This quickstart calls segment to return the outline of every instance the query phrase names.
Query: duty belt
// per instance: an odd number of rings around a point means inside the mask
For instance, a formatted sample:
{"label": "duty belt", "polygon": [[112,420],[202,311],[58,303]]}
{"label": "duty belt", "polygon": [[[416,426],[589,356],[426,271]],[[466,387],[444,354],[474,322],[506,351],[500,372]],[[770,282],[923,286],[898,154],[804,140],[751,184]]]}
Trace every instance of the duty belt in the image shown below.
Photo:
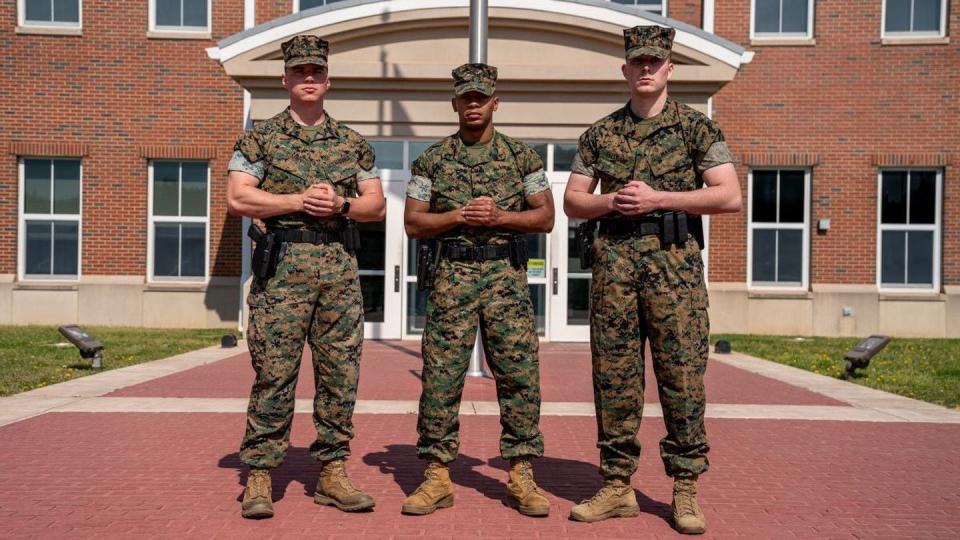
{"label": "duty belt", "polygon": [[660,235],[661,231],[661,227],[660,218],[654,218],[647,220],[600,220],[599,233],[606,236],[637,236]]}
{"label": "duty belt", "polygon": [[481,262],[491,260],[510,258],[510,244],[491,244],[476,246],[461,244],[443,244],[441,256],[452,261],[458,261]]}
{"label": "duty belt", "polygon": [[327,230],[319,231],[304,229],[273,229],[269,231],[275,234],[278,242],[304,243],[308,243],[317,245],[321,244],[338,243],[343,243],[343,230]]}

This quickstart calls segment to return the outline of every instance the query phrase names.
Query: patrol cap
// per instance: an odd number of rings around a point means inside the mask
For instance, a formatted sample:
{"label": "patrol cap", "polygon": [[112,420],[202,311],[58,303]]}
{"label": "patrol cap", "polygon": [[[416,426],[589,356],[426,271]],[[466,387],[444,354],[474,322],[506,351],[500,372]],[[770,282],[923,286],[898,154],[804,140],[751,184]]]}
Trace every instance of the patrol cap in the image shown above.
{"label": "patrol cap", "polygon": [[495,91],[497,76],[497,68],[483,63],[463,64],[452,71],[454,82],[454,92],[457,97],[471,91],[477,91],[487,96],[492,96]]}
{"label": "patrol cap", "polygon": [[651,26],[637,26],[624,30],[625,54],[627,60],[643,55],[647,55],[665,59],[669,57],[672,49],[672,45],[675,34],[674,28],[653,25]]}
{"label": "patrol cap", "polygon": [[312,64],[323,66],[327,66],[327,60],[329,48],[329,43],[325,40],[317,36],[311,35],[298,35],[281,44],[281,48],[284,56],[284,63],[285,69],[299,65]]}

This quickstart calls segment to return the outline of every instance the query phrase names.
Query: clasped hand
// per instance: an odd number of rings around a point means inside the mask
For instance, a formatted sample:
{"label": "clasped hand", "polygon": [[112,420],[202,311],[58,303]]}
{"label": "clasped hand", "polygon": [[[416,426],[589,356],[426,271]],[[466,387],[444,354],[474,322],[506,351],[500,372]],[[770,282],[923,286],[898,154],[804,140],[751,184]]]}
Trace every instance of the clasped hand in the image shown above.
{"label": "clasped hand", "polygon": [[629,182],[626,186],[617,191],[613,199],[613,209],[621,214],[631,216],[645,214],[659,209],[659,193],[644,182],[635,180]]}
{"label": "clasped hand", "polygon": [[342,198],[336,193],[331,185],[322,183],[312,184],[302,195],[303,209],[307,214],[317,217],[327,217],[336,214],[342,206],[343,202]]}
{"label": "clasped hand", "polygon": [[500,225],[504,214],[504,212],[497,207],[493,199],[489,197],[478,197],[469,202],[467,205],[461,208],[461,215],[465,223],[470,226],[494,227]]}

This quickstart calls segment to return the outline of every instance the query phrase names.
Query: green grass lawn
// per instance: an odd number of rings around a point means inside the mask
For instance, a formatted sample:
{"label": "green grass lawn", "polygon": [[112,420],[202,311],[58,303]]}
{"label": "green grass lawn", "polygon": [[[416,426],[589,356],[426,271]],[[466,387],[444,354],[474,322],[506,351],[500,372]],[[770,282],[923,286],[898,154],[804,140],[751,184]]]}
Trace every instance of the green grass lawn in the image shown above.
{"label": "green grass lawn", "polygon": [[[59,334],[56,327],[40,326],[0,326],[0,397],[95,373],[90,367],[90,361],[81,359],[78,350]],[[219,344],[220,337],[230,329],[158,329],[103,327],[92,326],[83,328],[104,344],[103,370],[113,369],[171,356],[184,352]]]}
{"label": "green grass lawn", "polygon": [[[910,339],[892,338],[887,347],[871,359],[869,367],[858,371],[852,382],[893,393],[953,408],[960,408],[960,339]],[[832,377],[840,378],[845,368],[844,356],[861,338],[841,338],[732,335],[715,335],[711,337],[711,345],[721,338],[730,341],[733,350]]]}

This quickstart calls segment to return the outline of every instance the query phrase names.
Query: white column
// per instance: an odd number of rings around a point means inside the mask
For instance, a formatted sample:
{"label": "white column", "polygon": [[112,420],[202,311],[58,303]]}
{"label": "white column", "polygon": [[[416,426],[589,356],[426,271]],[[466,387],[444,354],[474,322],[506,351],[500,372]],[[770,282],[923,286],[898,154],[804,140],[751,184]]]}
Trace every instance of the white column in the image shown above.
{"label": "white column", "polygon": [[[246,294],[248,290],[250,279],[251,256],[252,244],[246,233],[251,223],[251,219],[243,216],[241,232],[242,237],[241,270],[239,298],[238,331],[246,338],[246,325],[248,309],[246,302]],[[244,30],[251,28],[255,25],[255,10],[256,0],[244,0]],[[243,92],[243,128],[248,129],[253,126],[250,114],[251,108],[251,94],[246,88]]]}

